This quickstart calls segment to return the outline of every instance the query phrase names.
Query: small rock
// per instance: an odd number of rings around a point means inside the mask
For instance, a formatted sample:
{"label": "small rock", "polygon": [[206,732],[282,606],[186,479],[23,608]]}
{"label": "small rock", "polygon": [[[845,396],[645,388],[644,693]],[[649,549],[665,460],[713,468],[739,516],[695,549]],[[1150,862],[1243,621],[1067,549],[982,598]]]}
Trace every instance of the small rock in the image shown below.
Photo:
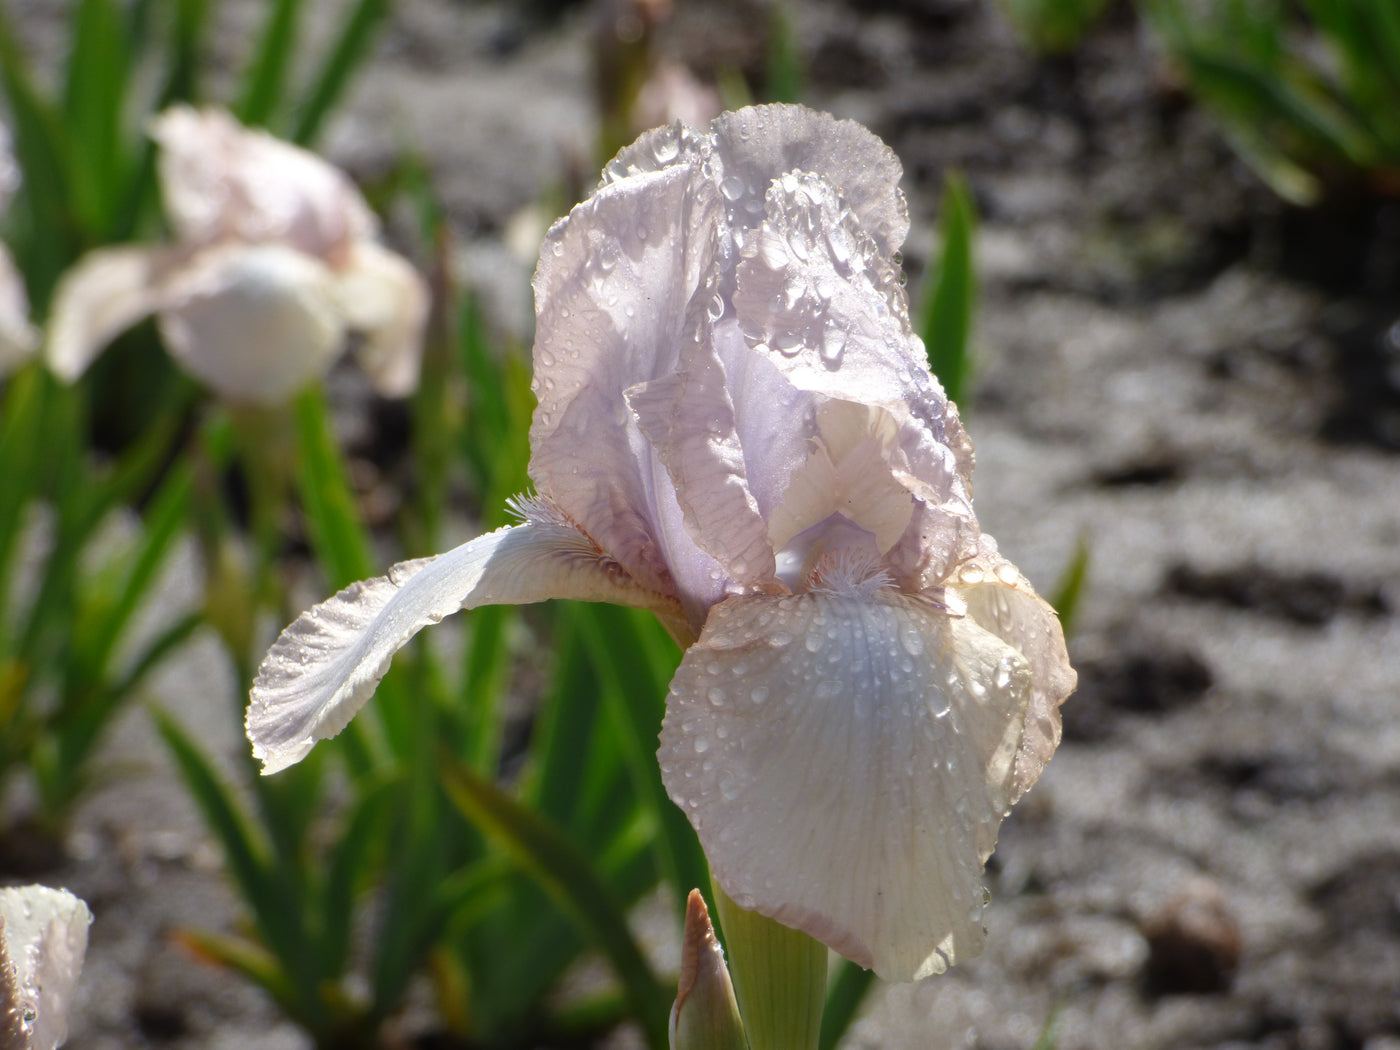
{"label": "small rock", "polygon": [[1208,878],[1198,877],[1188,881],[1142,923],[1142,932],[1148,943],[1149,952],[1145,974],[1148,991],[1155,995],[1180,994],[1218,994],[1228,991],[1238,968],[1242,947],[1241,930],[1218,884]]}

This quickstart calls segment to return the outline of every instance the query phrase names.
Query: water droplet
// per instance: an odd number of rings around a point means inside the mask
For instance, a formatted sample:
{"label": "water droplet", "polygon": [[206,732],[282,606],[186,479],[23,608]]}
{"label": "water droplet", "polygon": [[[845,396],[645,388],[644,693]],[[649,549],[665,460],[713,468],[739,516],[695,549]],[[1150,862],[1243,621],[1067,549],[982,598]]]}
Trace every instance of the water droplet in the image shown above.
{"label": "water droplet", "polygon": [[743,182],[739,177],[731,175],[722,180],[720,187],[722,194],[728,201],[733,202],[738,200],[745,194],[745,187]]}
{"label": "water droplet", "polygon": [[813,633],[809,633],[804,640],[804,645],[808,652],[817,653],[821,648],[823,643],[823,639],[820,635]]}
{"label": "water droplet", "polygon": [[995,573],[996,577],[1003,583],[1009,585],[1013,585],[1017,582],[1018,573],[1015,567],[1009,563],[1002,563],[996,568]]}
{"label": "water droplet", "polygon": [[785,280],[782,295],[782,299],[785,309],[791,310],[800,302],[806,291],[806,282],[799,276],[790,276]]}
{"label": "water droplet", "polygon": [[630,303],[624,307],[625,316],[632,319],[635,315],[635,307]]}
{"label": "water droplet", "polygon": [[994,677],[994,685],[1000,690],[1004,690],[1010,687],[1012,680],[1012,660],[1008,657],[1003,657],[999,662]]}
{"label": "water droplet", "polygon": [[597,254],[598,267],[605,273],[611,272],[617,265],[619,254],[617,245],[611,241],[605,241],[599,248]]}
{"label": "water droplet", "polygon": [[792,357],[800,353],[804,347],[804,342],[801,336],[795,333],[782,333],[774,341],[774,345],[783,356]]}
{"label": "water droplet", "polygon": [[703,736],[697,736],[693,742],[694,751],[698,754],[702,754],[709,750],[710,746],[709,740]]}
{"label": "water droplet", "polygon": [[711,300],[707,310],[709,318],[712,322],[717,322],[722,318],[725,310],[724,298],[717,292]]}
{"label": "water droplet", "polygon": [[762,686],[758,686],[753,689],[750,694],[750,698],[753,704],[760,705],[766,702],[770,694],[768,687]]}
{"label": "water droplet", "polygon": [[968,585],[973,585],[982,583],[984,579],[984,573],[980,568],[972,567],[966,567],[960,571],[959,577],[961,582]]}
{"label": "water droplet", "polygon": [[823,333],[820,354],[821,359],[827,366],[832,367],[839,365],[846,345],[847,339],[846,333],[842,330],[834,328],[828,328]]}
{"label": "water droplet", "polygon": [[712,687],[707,692],[707,696],[711,704],[716,707],[721,707],[725,705],[727,701],[727,696],[724,690],[718,687]]}
{"label": "water droplet", "polygon": [[805,238],[798,232],[794,231],[788,235],[788,246],[791,251],[792,255],[800,261],[805,262],[809,259],[809,249]]}
{"label": "water droplet", "polygon": [[646,241],[649,235],[649,230],[645,225],[639,224],[636,227],[634,232],[638,240],[642,242]]}
{"label": "water droplet", "polygon": [[733,801],[737,799],[743,792],[743,786],[741,780],[736,776],[731,774],[721,779],[720,784],[720,789],[721,793],[726,800]]}
{"label": "water droplet", "polygon": [[556,257],[561,257],[564,253],[564,246],[561,240],[556,240],[553,244],[551,250]]}
{"label": "water droplet", "polygon": [[672,126],[657,136],[653,144],[653,152],[658,162],[662,164],[668,164],[678,156],[680,148],[676,128]]}
{"label": "water droplet", "polygon": [[908,654],[915,657],[921,656],[924,652],[925,644],[921,635],[915,627],[906,624],[900,627],[900,643]]}

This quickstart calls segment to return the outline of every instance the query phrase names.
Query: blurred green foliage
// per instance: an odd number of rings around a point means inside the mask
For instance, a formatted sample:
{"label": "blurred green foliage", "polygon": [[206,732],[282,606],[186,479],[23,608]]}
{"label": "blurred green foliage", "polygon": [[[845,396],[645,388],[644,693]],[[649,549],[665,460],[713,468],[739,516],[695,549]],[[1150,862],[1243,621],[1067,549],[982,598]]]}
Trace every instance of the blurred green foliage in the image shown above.
{"label": "blurred green foliage", "polygon": [[1280,196],[1299,205],[1315,203],[1330,189],[1364,182],[1372,191],[1390,195],[1400,192],[1400,4],[1385,0],[1142,0],[1144,11],[1192,93],[1217,116],[1231,145]]}
{"label": "blurred green foliage", "polygon": [[999,0],[1000,5],[1017,33],[1032,50],[1040,54],[1062,54],[1073,50],[1105,13],[1112,0]]}

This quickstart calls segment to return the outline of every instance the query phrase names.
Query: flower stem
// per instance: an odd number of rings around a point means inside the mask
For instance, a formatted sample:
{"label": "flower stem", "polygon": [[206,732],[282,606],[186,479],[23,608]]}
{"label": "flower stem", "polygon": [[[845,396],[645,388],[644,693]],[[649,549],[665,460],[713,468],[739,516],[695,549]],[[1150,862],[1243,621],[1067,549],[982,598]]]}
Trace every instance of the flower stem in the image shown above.
{"label": "flower stem", "polygon": [[716,884],[712,887],[728,951],[730,969],[750,1050],[817,1050],[826,986],[827,948],[807,935],[754,912],[741,908]]}

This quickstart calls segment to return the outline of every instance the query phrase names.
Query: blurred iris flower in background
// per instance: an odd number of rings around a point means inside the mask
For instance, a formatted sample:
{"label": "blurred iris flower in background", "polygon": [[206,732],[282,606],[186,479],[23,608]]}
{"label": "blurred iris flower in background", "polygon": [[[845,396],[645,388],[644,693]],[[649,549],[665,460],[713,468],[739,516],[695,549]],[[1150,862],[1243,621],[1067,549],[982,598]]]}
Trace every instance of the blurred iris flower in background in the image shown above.
{"label": "blurred iris flower in background", "polygon": [[972,446],[912,331],[895,253],[909,230],[897,158],[862,126],[796,106],[767,106],[721,115],[702,133],[678,124],[648,132],[609,163],[597,191],[548,232],[534,284],[537,310],[531,476],[540,494],[517,501],[522,522],[351,587],[296,620],[270,650],[253,689],[246,727],[266,773],[287,767],[344,726],[373,691],[394,653],[420,629],[461,608],[562,598],[609,601],[653,610],[687,652],[671,686],[658,755],[666,788],[697,829],[717,882],[736,903],[805,932],[889,980],[921,979],[981,950],[982,869],[1009,806],[1034,783],[1060,740],[1059,706],[1075,685],[1057,616],[980,530],[971,505]]}
{"label": "blurred iris flower in background", "polygon": [[63,379],[76,380],[113,337],[153,313],[169,351],[183,367],[225,399],[274,405],[322,377],[355,334],[357,358],[378,394],[405,397],[417,386],[429,297],[425,282],[406,260],[377,243],[375,218],[349,177],[311,153],[240,124],[224,111],[176,106],[153,120],[151,132],[159,147],[158,171],[166,214],[177,239],[170,245],[104,247],[87,254],[61,281],[55,295],[46,347],[48,366]]}

